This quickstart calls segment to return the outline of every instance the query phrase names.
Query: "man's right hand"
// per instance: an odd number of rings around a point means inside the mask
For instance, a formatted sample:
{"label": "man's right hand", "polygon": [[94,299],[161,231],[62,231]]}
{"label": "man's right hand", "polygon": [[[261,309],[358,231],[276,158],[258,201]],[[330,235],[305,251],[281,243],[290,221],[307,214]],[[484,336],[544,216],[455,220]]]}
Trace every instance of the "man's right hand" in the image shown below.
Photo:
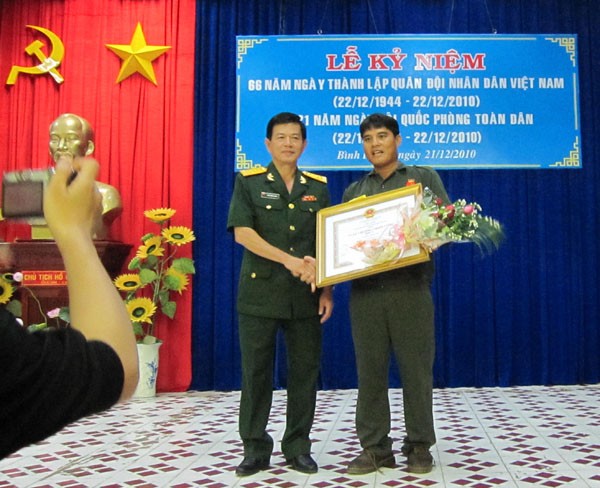
{"label": "man's right hand", "polygon": [[305,283],[311,285],[311,289],[315,291],[316,270],[314,258],[307,256],[303,259],[290,256],[290,258],[284,264],[286,268],[291,272],[293,276],[298,278]]}
{"label": "man's right hand", "polygon": [[309,278],[309,271],[303,259],[288,255],[288,256],[283,263],[293,276],[298,278],[303,281],[308,283],[307,279]]}

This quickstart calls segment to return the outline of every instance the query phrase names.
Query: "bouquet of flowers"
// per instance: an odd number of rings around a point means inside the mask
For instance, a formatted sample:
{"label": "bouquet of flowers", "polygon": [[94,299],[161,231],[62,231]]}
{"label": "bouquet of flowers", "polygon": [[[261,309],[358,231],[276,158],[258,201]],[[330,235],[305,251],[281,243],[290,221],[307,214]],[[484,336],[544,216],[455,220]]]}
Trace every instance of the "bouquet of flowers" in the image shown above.
{"label": "bouquet of flowers", "polygon": [[482,209],[478,203],[460,199],[447,205],[427,187],[418,198],[418,203],[410,213],[403,215],[402,224],[396,224],[389,229],[385,238],[357,242],[352,248],[364,254],[364,261],[373,265],[387,262],[401,258],[405,250],[410,246],[416,244],[424,247],[430,252],[445,244],[453,242],[474,242],[482,251],[491,252],[497,249],[504,238],[504,234],[502,226],[498,221],[481,213]]}
{"label": "bouquet of flowers", "polygon": [[408,216],[403,226],[407,242],[417,243],[432,251],[444,244],[454,242],[474,242],[480,249],[491,252],[498,248],[504,237],[502,226],[497,220],[481,214],[482,208],[478,203],[460,199],[451,204],[447,205],[426,186],[420,199],[420,203],[412,214]]}

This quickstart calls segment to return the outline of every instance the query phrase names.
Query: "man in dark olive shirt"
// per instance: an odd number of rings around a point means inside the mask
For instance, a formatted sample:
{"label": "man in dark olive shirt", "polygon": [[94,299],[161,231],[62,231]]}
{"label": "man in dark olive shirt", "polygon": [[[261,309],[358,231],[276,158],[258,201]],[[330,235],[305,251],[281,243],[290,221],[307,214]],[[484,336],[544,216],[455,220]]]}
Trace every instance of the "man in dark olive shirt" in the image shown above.
{"label": "man in dark olive shirt", "polygon": [[[395,354],[403,386],[404,412],[406,434],[402,451],[408,458],[408,472],[427,473],[432,469],[432,457],[428,449],[436,442],[433,421],[432,395],[434,350],[434,312],[430,288],[434,271],[433,262],[429,261],[366,277],[352,281],[350,305],[352,331],[358,374],[358,396],[356,416],[356,430],[364,451],[348,465],[348,474],[363,474],[375,471],[381,467],[395,467],[395,460],[389,435],[391,420],[388,392],[388,374],[390,349]],[[405,165],[398,161],[398,148],[401,142],[398,123],[394,118],[381,114],[372,114],[362,122],[360,128],[365,154],[373,166],[373,170],[347,188],[343,197],[344,202],[363,195],[369,196],[403,187],[411,180],[431,190],[448,203],[448,197],[439,176],[432,168]]]}
{"label": "man in dark olive shirt", "polygon": [[[63,156],[57,163],[56,170],[46,189],[44,199],[44,216],[62,256],[67,274],[71,327],[31,333],[21,326],[11,314],[4,309],[0,311],[0,459],[30,444],[41,440],[55,433],[68,424],[84,416],[101,411],[132,395],[138,381],[138,357],[132,325],[123,302],[101,262],[92,240],[93,225],[101,211],[101,202],[95,179],[98,172],[98,163],[91,159],[71,159]],[[10,262],[10,256],[0,256],[1,263],[5,268]],[[69,180],[74,169],[78,174],[69,185]]]}

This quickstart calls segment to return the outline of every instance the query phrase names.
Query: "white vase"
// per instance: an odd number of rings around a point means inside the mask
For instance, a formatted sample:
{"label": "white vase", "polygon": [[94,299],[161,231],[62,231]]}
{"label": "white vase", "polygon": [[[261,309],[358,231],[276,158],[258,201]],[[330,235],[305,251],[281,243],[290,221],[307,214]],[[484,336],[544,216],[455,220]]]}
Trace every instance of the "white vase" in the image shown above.
{"label": "white vase", "polygon": [[137,344],[139,363],[139,379],[137,387],[133,395],[134,398],[143,398],[154,397],[156,394],[156,384],[159,362],[159,349],[163,342],[157,342],[153,344]]}

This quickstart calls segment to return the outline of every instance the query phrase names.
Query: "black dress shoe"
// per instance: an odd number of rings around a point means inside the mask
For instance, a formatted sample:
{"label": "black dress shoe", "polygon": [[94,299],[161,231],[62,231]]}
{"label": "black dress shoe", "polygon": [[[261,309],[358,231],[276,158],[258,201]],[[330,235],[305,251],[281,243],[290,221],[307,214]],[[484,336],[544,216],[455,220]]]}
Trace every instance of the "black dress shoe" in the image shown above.
{"label": "black dress shoe", "polygon": [[236,469],[236,475],[240,477],[253,475],[257,473],[262,470],[265,470],[269,468],[269,459],[262,458],[248,457],[244,457],[243,461],[240,464]]}
{"label": "black dress shoe", "polygon": [[318,472],[318,467],[316,462],[312,458],[309,454],[301,454],[291,459],[287,460],[288,464],[295,470],[307,474],[312,474]]}

